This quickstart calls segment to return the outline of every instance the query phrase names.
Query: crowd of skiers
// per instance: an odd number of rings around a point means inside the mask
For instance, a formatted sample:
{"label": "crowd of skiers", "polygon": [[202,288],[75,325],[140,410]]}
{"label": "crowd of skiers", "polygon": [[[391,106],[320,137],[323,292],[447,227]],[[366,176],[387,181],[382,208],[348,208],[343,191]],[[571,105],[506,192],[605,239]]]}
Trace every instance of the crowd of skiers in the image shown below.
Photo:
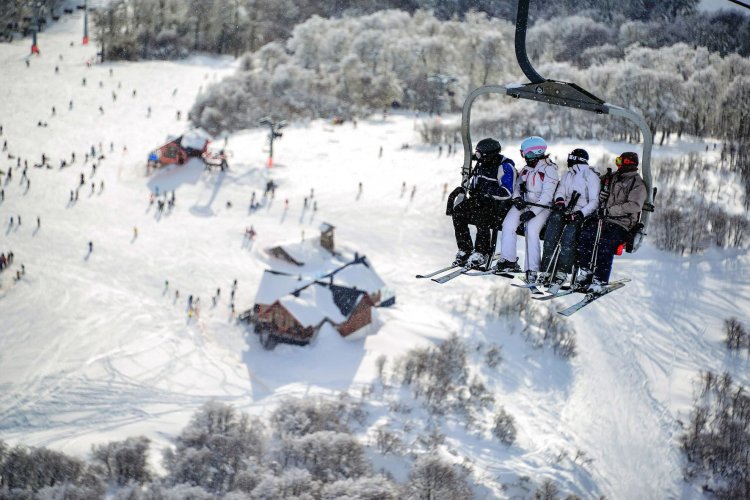
{"label": "crowd of skiers", "polygon": [[6,254],[7,253],[0,253],[0,271],[2,271],[13,263],[14,255],[12,251],[10,251]]}
{"label": "crowd of skiers", "polygon": [[[512,159],[502,156],[500,142],[491,138],[484,139],[477,144],[467,185],[455,189],[448,198],[447,213],[452,216],[458,251],[453,265],[484,269],[492,257],[495,243],[492,239],[492,229],[501,230],[499,257],[493,269],[497,273],[525,271],[527,280],[545,285],[554,293],[565,283],[575,267],[576,273],[572,280],[578,289],[595,292],[602,290],[609,280],[614,256],[638,227],[641,212],[647,197],[647,187],[638,172],[639,160],[637,153],[625,152],[615,159],[616,171],[610,168],[601,176],[589,164],[589,153],[580,147],[573,150],[567,155],[567,171],[560,175],[559,169],[547,153],[547,145],[542,137],[532,136],[522,142],[520,151],[525,164],[518,172]],[[517,237],[520,233],[524,235],[526,250],[523,270],[517,262]],[[476,225],[476,237],[473,243],[468,225]]]}

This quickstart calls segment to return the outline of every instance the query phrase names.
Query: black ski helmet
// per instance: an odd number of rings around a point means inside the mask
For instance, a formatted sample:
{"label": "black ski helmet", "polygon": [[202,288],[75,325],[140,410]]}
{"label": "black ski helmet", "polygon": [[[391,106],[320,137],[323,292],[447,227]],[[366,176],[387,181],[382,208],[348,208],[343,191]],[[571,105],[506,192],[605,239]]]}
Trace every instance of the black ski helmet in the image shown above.
{"label": "black ski helmet", "polygon": [[573,165],[581,163],[587,164],[589,159],[589,155],[587,151],[581,148],[577,148],[572,151],[568,156],[568,166],[570,169]]}
{"label": "black ski helmet", "polygon": [[478,142],[476,148],[476,152],[480,154],[478,155],[485,156],[499,153],[501,150],[501,144],[497,140],[490,138],[485,138]]}

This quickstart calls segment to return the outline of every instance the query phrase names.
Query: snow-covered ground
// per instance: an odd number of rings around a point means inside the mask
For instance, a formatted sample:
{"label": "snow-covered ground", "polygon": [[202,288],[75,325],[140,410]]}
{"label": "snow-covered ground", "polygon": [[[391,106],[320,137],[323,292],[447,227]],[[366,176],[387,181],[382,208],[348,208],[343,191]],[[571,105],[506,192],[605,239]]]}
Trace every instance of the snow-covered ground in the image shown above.
{"label": "snow-covered ground", "polygon": [[[414,279],[414,274],[446,265],[455,252],[451,221],[444,214],[443,186],[458,184],[461,157],[417,143],[418,118],[406,115],[376,116],[338,127],[323,121],[291,124],[275,145],[276,166],[266,169],[266,132],[257,129],[229,136],[230,170],[224,173],[204,171],[198,161],[145,176],[147,152],[189,127],[184,119],[197,93],[234,69],[231,59],[196,57],[176,62],[84,64],[95,55],[95,48],[80,46],[81,18],[75,13],[40,35],[41,57],[33,57],[26,68],[29,40],[0,45],[0,122],[8,148],[0,161],[3,172],[13,167],[13,179],[2,184],[5,198],[0,204],[0,252],[14,251],[15,264],[0,274],[0,439],[85,455],[93,444],[143,434],[155,441],[155,449],[167,445],[199,405],[212,397],[254,414],[268,414],[279,397],[357,389],[375,379],[375,358],[384,353],[392,359],[411,347],[440,341],[455,332],[469,340],[503,344],[505,359],[495,372],[486,372],[496,396],[516,419],[520,437],[513,448],[451,432],[448,443],[462,455],[471,456],[482,480],[499,496],[498,482],[519,475],[555,477],[581,496],[603,494],[613,498],[699,497],[683,480],[676,437],[691,403],[692,382],[699,370],[730,371],[740,383],[749,384],[747,358],[730,356],[721,343],[723,319],[750,311],[750,270],[747,252],[715,252],[684,258],[662,253],[647,245],[636,254],[617,258],[614,274],[634,279],[627,287],[570,318],[578,334],[578,356],[568,363],[523,343],[519,335],[508,336],[496,322],[457,313],[455,306],[466,294],[482,297],[496,281],[492,278],[460,278],[444,285]],[[397,306],[379,311],[384,326],[374,335],[355,342],[324,334],[309,347],[280,346],[267,352],[232,319],[228,293],[237,278],[236,311],[249,309],[263,270],[273,265],[262,249],[282,242],[316,237],[320,222],[336,225],[336,244],[366,254],[388,286],[396,290]],[[552,154],[561,160],[573,146],[587,147],[593,158],[633,148],[629,145],[582,143],[571,140],[551,145]],[[151,190],[175,191],[176,208],[162,215],[148,202]],[[252,193],[260,197],[267,179],[279,183],[275,198],[255,213],[247,210]],[[585,469],[566,470],[554,457],[580,450],[593,460]],[[685,141],[656,149],[657,157],[705,150],[701,141]],[[105,157],[92,176],[91,162],[83,165],[84,153],[100,143]],[[200,319],[188,319],[186,303],[188,295],[202,297]],[[29,191],[7,153],[28,160]],[[303,200],[313,188],[318,210],[303,209]],[[521,138],[500,139],[512,158]],[[83,172],[86,179],[76,203],[68,201]],[[52,169],[34,167],[44,153],[51,158]],[[62,170],[58,162],[74,152],[77,161]],[[259,233],[249,245],[243,234],[250,225]],[[12,278],[23,263],[27,274],[16,284]],[[211,297],[220,286],[222,299],[212,308]]]}

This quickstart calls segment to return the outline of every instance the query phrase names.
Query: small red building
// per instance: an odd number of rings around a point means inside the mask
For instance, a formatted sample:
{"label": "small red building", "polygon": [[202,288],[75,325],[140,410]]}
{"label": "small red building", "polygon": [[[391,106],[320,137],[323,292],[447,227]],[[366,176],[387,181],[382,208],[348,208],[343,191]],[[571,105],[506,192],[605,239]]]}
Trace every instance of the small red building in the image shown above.
{"label": "small red building", "polygon": [[208,151],[208,147],[210,140],[210,136],[204,131],[200,129],[194,129],[176,138],[169,141],[152,152],[149,158],[149,163],[156,162],[155,166],[176,164],[181,165],[185,163],[191,157],[201,157]]}

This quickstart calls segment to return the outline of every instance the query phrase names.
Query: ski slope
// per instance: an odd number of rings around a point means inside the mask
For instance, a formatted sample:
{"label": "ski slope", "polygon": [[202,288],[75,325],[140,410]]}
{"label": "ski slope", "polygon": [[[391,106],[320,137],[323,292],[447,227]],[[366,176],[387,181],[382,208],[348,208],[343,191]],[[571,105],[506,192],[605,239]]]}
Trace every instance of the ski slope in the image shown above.
{"label": "ski slope", "polygon": [[[141,434],[166,447],[200,404],[213,397],[254,414],[267,415],[279,398],[359,389],[375,379],[375,359],[383,353],[392,359],[412,347],[440,341],[454,332],[472,341],[503,344],[504,361],[495,372],[483,371],[500,401],[516,419],[520,437],[511,449],[449,429],[448,446],[472,460],[491,496],[501,496],[500,483],[518,476],[553,477],[578,495],[618,498],[698,498],[701,493],[683,484],[677,438],[690,406],[693,380],[699,370],[730,371],[740,383],[749,384],[747,357],[731,357],[722,344],[722,321],[732,315],[745,319],[750,307],[750,265],[747,252],[717,252],[685,258],[659,252],[647,244],[636,254],[617,258],[613,277],[631,276],[628,286],[571,317],[578,334],[578,356],[568,362],[530,346],[478,312],[461,314],[456,306],[469,294],[481,300],[498,278],[459,278],[443,286],[413,276],[445,265],[456,253],[450,219],[444,215],[443,185],[457,185],[462,158],[419,143],[417,128],[422,118],[406,114],[371,117],[337,127],[321,120],[289,125],[275,147],[275,167],[266,169],[266,131],[252,130],[229,135],[230,171],[206,172],[198,161],[145,176],[147,152],[188,129],[185,119],[196,94],[235,69],[232,59],[196,56],[183,61],[93,64],[95,47],[80,46],[81,18],[78,12],[64,18],[38,37],[42,55],[26,63],[29,40],[0,45],[0,123],[8,148],[0,161],[2,171],[14,167],[11,181],[2,180],[5,198],[0,204],[0,252],[14,251],[15,264],[0,274],[0,440],[49,447],[84,457],[93,445]],[[263,248],[315,236],[321,221],[336,225],[336,246],[367,255],[387,285],[396,291],[397,306],[379,311],[383,327],[365,340],[347,341],[329,335],[304,348],[282,345],[268,352],[232,318],[229,297],[232,281],[237,279],[236,312],[250,308],[263,270],[273,265]],[[577,142],[573,139],[551,145],[552,156],[562,160],[572,147],[585,146],[593,159],[633,148],[626,144]],[[687,140],[654,149],[655,157],[705,151],[700,140]],[[275,198],[254,213],[247,210],[253,191],[259,198],[268,178],[279,184]],[[155,189],[176,192],[174,211],[160,214],[148,199]],[[569,467],[554,458],[564,449],[572,455],[579,449],[593,460],[585,467]],[[91,161],[83,165],[85,151],[101,143],[104,156],[92,177]],[[8,152],[28,161],[29,191]],[[202,298],[199,319],[187,317],[187,295]],[[513,158],[522,138],[499,138],[506,152]],[[318,210],[303,209],[303,200],[313,188]],[[86,180],[75,202],[69,202],[83,172]],[[60,170],[59,161],[74,153],[77,162]],[[53,168],[33,168],[45,152]],[[243,233],[252,224],[258,236],[248,244]],[[27,273],[16,284],[12,278],[22,263]],[[222,292],[215,308],[210,301],[218,287]],[[569,297],[554,305],[568,305],[576,299]]]}

